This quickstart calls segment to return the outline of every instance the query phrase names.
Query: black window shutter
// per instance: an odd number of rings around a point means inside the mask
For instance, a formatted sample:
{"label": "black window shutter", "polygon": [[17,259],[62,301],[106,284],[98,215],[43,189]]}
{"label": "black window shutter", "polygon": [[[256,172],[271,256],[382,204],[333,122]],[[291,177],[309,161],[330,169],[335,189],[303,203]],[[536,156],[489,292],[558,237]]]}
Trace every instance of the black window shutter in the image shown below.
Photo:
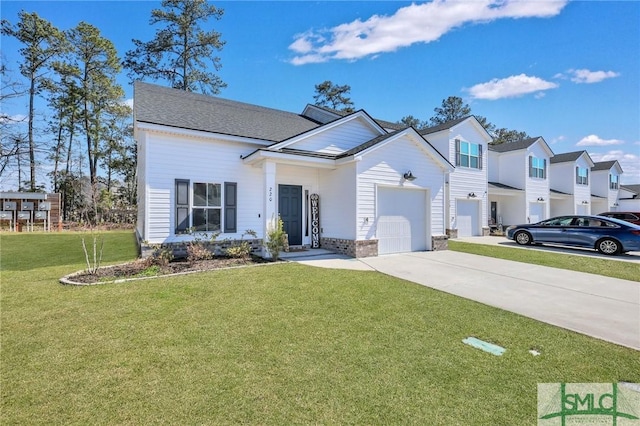
{"label": "black window shutter", "polygon": [[588,185],[589,183],[589,169],[586,169],[586,175],[585,184]]}
{"label": "black window shutter", "polygon": [[455,161],[455,165],[458,166],[460,165],[460,140],[456,139],[455,142],[455,154],[456,158]]}
{"label": "black window shutter", "polygon": [[529,167],[529,177],[533,177],[533,157],[531,156],[528,157]]}
{"label": "black window shutter", "polygon": [[576,184],[579,184],[580,183],[579,178],[579,168],[580,167],[576,166]]}
{"label": "black window shutter", "polygon": [[483,149],[482,145],[478,145],[479,159],[478,168],[482,170],[483,168]]}
{"label": "black window shutter", "polygon": [[176,208],[175,215],[175,234],[185,233],[188,231],[190,219],[189,214],[189,191],[190,181],[182,179],[175,179],[175,204]]}
{"label": "black window shutter", "polygon": [[237,183],[233,182],[224,182],[224,233],[233,233],[237,232]]}
{"label": "black window shutter", "polygon": [[547,175],[547,160],[545,159],[543,159],[543,174],[542,178],[545,179],[546,179]]}

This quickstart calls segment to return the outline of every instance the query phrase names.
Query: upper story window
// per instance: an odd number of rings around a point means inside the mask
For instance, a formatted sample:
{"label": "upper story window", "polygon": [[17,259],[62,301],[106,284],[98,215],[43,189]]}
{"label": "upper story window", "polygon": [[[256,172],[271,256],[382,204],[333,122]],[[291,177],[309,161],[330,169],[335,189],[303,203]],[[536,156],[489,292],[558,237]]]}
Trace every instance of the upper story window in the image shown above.
{"label": "upper story window", "polygon": [[546,159],[529,156],[529,177],[536,178],[542,178],[542,179],[546,178]]}
{"label": "upper story window", "polygon": [[481,145],[455,139],[456,149],[456,166],[463,167],[482,169],[483,156],[482,149],[482,145]]}
{"label": "upper story window", "polygon": [[588,185],[588,169],[577,166],[576,169],[576,184],[581,185]]}
{"label": "upper story window", "polygon": [[617,175],[610,174],[609,177],[609,188],[613,190],[619,189],[619,181],[618,183],[619,176]]}

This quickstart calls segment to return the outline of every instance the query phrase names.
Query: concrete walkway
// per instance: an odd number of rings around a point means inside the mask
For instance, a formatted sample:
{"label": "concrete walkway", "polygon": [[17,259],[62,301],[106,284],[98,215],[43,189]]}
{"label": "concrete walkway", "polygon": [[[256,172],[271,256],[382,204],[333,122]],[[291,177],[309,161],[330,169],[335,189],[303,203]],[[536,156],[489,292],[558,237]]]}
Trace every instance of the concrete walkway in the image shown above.
{"label": "concrete walkway", "polygon": [[450,251],[434,251],[409,253],[357,259],[326,253],[316,256],[294,257],[290,259],[310,266],[362,270],[374,270],[419,284],[516,313],[551,324],[635,349],[640,350],[640,282],[636,282],[565,270]]}

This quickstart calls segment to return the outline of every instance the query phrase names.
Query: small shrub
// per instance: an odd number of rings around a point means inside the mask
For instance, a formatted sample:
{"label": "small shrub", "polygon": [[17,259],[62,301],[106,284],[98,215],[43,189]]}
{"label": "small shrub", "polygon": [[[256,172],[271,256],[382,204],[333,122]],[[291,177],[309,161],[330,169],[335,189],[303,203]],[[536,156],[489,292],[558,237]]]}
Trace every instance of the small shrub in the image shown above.
{"label": "small shrub", "polygon": [[196,241],[190,242],[187,246],[187,260],[190,262],[205,260],[209,260],[214,257],[213,253],[208,249],[202,241]]}
{"label": "small shrub", "polygon": [[286,241],[287,236],[284,230],[284,225],[282,220],[279,215],[276,219],[272,220],[268,228],[267,233],[267,240],[264,245],[274,261],[278,261],[280,252],[284,249]]}
{"label": "small shrub", "polygon": [[241,241],[226,249],[226,253],[229,257],[236,258],[248,258],[251,253],[252,249],[251,245],[248,241],[244,241],[245,235],[249,235],[256,239],[257,233],[252,230],[246,230],[241,237]]}
{"label": "small shrub", "polygon": [[149,265],[165,266],[169,264],[174,258],[173,251],[171,248],[159,246],[155,246],[151,256],[148,259]]}

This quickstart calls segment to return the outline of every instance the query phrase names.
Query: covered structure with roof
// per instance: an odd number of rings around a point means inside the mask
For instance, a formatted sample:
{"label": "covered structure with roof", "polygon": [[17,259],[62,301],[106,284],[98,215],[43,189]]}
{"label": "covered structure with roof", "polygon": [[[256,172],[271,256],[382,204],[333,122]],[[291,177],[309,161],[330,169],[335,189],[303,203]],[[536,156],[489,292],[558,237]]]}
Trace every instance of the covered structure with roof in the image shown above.
{"label": "covered structure with roof", "polygon": [[265,240],[278,215],[282,220],[291,246],[328,249],[355,257],[401,252],[446,248],[445,182],[455,167],[437,149],[415,130],[372,118],[363,110],[345,115],[309,105],[299,114],[137,82],[134,89],[134,127],[138,150],[138,238],[150,244],[180,244],[193,240],[195,235],[221,234],[219,240],[240,240],[248,229],[255,231],[258,240]]}

